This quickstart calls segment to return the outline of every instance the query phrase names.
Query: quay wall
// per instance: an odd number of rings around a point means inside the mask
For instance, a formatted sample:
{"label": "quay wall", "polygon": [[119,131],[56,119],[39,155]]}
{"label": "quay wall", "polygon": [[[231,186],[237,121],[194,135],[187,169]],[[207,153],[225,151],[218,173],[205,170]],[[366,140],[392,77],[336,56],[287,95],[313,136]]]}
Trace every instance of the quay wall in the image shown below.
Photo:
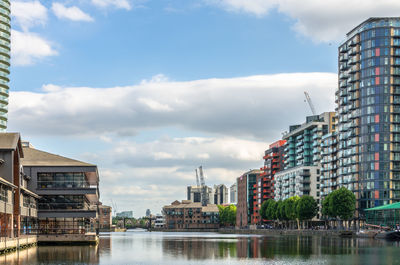
{"label": "quay wall", "polygon": [[18,249],[29,247],[37,244],[37,236],[35,235],[32,235],[28,236],[24,236],[16,238],[8,238],[4,237],[0,238],[0,253],[3,253],[17,250]]}

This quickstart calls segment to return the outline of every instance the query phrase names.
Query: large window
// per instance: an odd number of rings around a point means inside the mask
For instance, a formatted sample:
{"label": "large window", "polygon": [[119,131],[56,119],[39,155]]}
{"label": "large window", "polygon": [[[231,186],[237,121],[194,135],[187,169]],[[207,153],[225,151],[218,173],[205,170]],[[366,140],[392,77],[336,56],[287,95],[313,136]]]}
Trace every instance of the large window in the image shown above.
{"label": "large window", "polygon": [[76,173],[66,172],[68,173],[37,173],[38,178],[37,187],[40,189],[44,189],[48,188],[52,189],[63,188],[61,189],[70,188],[85,188],[90,187],[88,183],[87,178],[84,173],[80,172]]}
{"label": "large window", "polygon": [[39,200],[39,209],[42,210],[62,210],[83,209],[89,209],[89,202],[85,195],[50,195],[48,196],[42,196]]}
{"label": "large window", "polygon": [[0,201],[7,202],[8,202],[8,194],[9,188],[5,187],[7,186],[1,185],[0,186]]}

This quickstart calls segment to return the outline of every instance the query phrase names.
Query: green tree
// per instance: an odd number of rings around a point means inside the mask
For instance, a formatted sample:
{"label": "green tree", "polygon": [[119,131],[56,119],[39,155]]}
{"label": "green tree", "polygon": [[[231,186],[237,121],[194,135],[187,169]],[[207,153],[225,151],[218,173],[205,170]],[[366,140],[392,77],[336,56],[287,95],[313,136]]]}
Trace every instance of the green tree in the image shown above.
{"label": "green tree", "polygon": [[337,217],[341,220],[349,220],[353,218],[356,207],[356,200],[355,196],[353,192],[344,187],[341,188],[332,192],[330,202],[330,211],[332,211],[332,213],[333,217]]}
{"label": "green tree", "polygon": [[314,217],[315,217],[318,212],[318,205],[316,201],[313,197],[308,195],[304,195],[298,200],[296,210],[298,219],[302,221],[310,220]]}
{"label": "green tree", "polygon": [[282,215],[282,209],[283,203],[280,199],[278,202],[277,200],[276,207],[276,214],[275,218],[278,220],[282,220],[284,219]]}
{"label": "green tree", "polygon": [[236,221],[236,206],[232,205],[225,206],[219,205],[218,206],[219,212],[219,216],[220,224],[227,226],[230,225],[235,225]]}
{"label": "green tree", "polygon": [[332,203],[331,202],[332,197],[332,193],[329,193],[324,199],[322,202],[322,211],[321,209],[322,215],[326,218],[333,217],[333,211],[331,207]]}
{"label": "green tree", "polygon": [[264,201],[261,206],[260,211],[260,215],[262,218],[263,219],[268,219],[267,216],[267,210],[270,204],[273,200],[271,199],[267,199],[269,200]]}
{"label": "green tree", "polygon": [[297,224],[299,228],[299,221],[297,217],[297,212],[296,207],[297,209],[297,204],[300,198],[299,196],[294,196],[284,200],[284,210],[287,220],[292,221],[293,221],[297,220]]}
{"label": "green tree", "polygon": [[266,219],[273,220],[275,219],[276,212],[276,208],[277,202],[271,199],[266,210]]}
{"label": "green tree", "polygon": [[237,207],[234,205],[232,204],[227,207],[228,209],[228,216],[227,220],[230,225],[235,225],[236,223],[236,217]]}

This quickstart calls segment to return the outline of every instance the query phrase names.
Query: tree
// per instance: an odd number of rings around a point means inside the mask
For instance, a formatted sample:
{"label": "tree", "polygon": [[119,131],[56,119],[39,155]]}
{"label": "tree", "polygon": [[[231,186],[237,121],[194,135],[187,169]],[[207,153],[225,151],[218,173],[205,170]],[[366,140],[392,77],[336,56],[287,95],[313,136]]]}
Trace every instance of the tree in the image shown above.
{"label": "tree", "polygon": [[328,217],[333,217],[333,213],[331,207],[330,208],[331,204],[332,193],[329,193],[324,199],[322,202],[322,209],[321,211],[323,216]]}
{"label": "tree", "polygon": [[277,200],[276,209],[276,219],[280,220],[282,220],[280,221],[285,220],[283,210],[282,211],[283,207],[283,201],[279,200],[278,202]]}
{"label": "tree", "polygon": [[219,217],[220,223],[226,226],[233,225],[235,225],[236,221],[236,206],[232,205],[225,206],[219,205],[217,205],[219,210]]}
{"label": "tree", "polygon": [[264,201],[261,206],[260,211],[260,215],[263,220],[266,219],[268,219],[266,213],[267,215],[267,208],[268,208],[270,203],[274,200],[270,199],[267,199],[269,200]]}
{"label": "tree", "polygon": [[308,195],[304,195],[298,200],[296,208],[297,215],[298,219],[303,221],[306,220],[310,220],[314,217],[315,217],[318,212],[318,205],[316,201],[313,197]]}
{"label": "tree", "polygon": [[[284,207],[285,213],[287,220],[292,220],[292,221],[296,220],[298,221],[297,216],[297,212],[296,207],[297,209],[297,204],[300,198],[299,196],[294,196],[284,200]],[[298,223],[298,228],[299,226],[299,222],[296,223]]]}
{"label": "tree", "polygon": [[344,187],[341,188],[332,192],[330,204],[332,213],[334,217],[338,217],[342,220],[349,220],[353,218],[356,207],[356,200],[355,196],[353,192]]}
{"label": "tree", "polygon": [[275,214],[276,208],[276,203],[277,205],[276,201],[275,201],[271,199],[266,210],[266,219],[273,220],[275,219],[276,212]]}

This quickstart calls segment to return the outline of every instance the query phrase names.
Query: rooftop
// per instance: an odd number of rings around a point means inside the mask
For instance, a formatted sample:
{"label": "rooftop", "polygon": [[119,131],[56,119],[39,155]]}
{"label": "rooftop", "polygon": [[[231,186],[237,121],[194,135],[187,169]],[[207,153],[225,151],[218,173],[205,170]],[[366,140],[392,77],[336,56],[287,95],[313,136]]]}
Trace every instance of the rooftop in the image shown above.
{"label": "rooftop", "polygon": [[0,133],[0,149],[7,150],[16,150],[18,147],[21,154],[21,157],[23,157],[23,151],[21,147],[20,140],[20,134],[18,133]]}
{"label": "rooftop", "polygon": [[92,167],[97,165],[95,165],[84,162],[72,159],[58,155],[49,153],[47,152],[36,149],[29,147],[25,146],[23,147],[24,157],[22,160],[22,165],[25,166],[88,166]]}

